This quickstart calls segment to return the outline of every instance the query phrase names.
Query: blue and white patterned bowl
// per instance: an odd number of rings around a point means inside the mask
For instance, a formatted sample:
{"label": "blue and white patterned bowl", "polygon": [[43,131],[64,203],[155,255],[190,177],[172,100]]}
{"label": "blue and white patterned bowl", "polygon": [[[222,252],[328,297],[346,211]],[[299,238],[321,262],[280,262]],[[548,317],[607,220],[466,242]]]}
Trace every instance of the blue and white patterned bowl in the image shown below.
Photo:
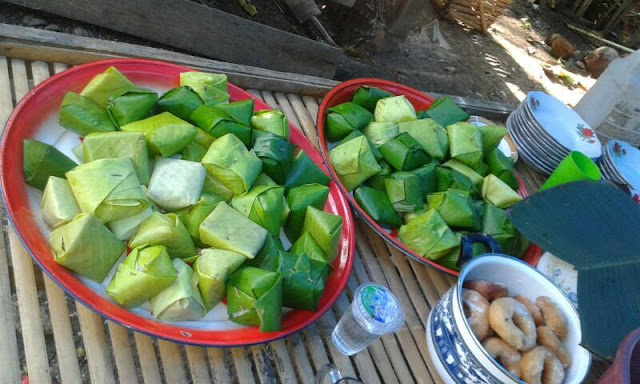
{"label": "blue and white patterned bowl", "polygon": [[461,297],[462,287],[465,281],[481,279],[505,284],[508,288],[511,296],[519,294],[533,301],[540,296],[548,296],[558,305],[567,318],[569,327],[569,334],[563,343],[572,358],[572,363],[566,372],[564,384],[582,383],[589,370],[591,361],[590,353],[579,345],[581,340],[581,329],[578,313],[564,293],[538,271],[517,259],[499,254],[489,254],[471,260],[462,270],[457,284],[448,291],[431,311],[427,325],[427,341],[430,357],[437,371],[445,383],[462,384],[520,384],[524,382],[514,377],[486,352],[481,343],[473,334],[465,318]]}

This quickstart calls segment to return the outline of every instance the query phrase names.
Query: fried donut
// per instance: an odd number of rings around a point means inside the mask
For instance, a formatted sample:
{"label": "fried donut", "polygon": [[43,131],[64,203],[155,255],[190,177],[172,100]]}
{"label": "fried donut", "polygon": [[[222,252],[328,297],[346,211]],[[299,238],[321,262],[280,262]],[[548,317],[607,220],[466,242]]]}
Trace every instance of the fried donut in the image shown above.
{"label": "fried donut", "polygon": [[532,316],[536,325],[536,326],[540,326],[545,325],[544,320],[542,314],[538,308],[531,301],[524,297],[520,295],[515,295],[514,299],[521,303],[528,311]]}
{"label": "fried donut", "polygon": [[483,345],[486,350],[492,357],[497,359],[500,363],[503,366],[514,375],[519,378],[521,377],[521,367],[520,369],[521,354],[501,339],[497,337],[488,337],[483,343]]}
{"label": "fried donut", "polygon": [[567,319],[563,313],[549,297],[542,296],[537,298],[535,304],[540,309],[546,325],[549,326],[560,340],[564,340],[568,333]]}
{"label": "fried donut", "polygon": [[463,287],[465,288],[474,290],[478,292],[488,300],[491,302],[495,299],[508,296],[508,291],[507,287],[503,284],[499,283],[493,283],[488,281],[482,280],[471,280],[464,283]]}
{"label": "fried donut", "polygon": [[514,348],[521,351],[526,351],[535,347],[537,337],[535,323],[532,317],[524,306],[514,299],[507,297],[497,299],[492,302],[489,311],[489,322],[494,331],[507,343]]}
{"label": "fried donut", "polygon": [[546,326],[539,326],[537,329],[537,338],[538,344],[545,347],[557,357],[560,361],[565,369],[571,364],[571,359],[569,354],[555,334],[550,327]]}
{"label": "fried donut", "polygon": [[539,346],[522,354],[521,367],[522,379],[528,384],[562,384],[565,374],[562,364],[554,354],[544,347]]}
{"label": "fried donut", "polygon": [[463,289],[462,293],[464,314],[470,327],[475,336],[481,341],[485,339],[490,331],[488,314],[490,306],[489,302],[479,293],[473,290]]}

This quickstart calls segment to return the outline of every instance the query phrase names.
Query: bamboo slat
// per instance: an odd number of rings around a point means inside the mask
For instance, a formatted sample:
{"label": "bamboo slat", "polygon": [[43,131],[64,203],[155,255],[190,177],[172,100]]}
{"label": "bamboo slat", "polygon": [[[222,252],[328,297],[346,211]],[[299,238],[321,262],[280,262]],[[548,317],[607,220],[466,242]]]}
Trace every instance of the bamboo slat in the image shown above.
{"label": "bamboo slat", "polygon": [[80,323],[81,331],[83,335],[84,347],[86,353],[90,377],[93,383],[98,383],[111,384],[116,382],[110,354],[106,342],[102,318],[78,302],[76,302],[76,307]]}
{"label": "bamboo slat", "polygon": [[108,320],[107,324],[111,342],[114,353],[114,359],[118,375],[118,381],[122,384],[134,384],[138,383],[138,379],[135,362],[134,361],[129,336],[127,329]]}
{"label": "bamboo slat", "polygon": [[305,347],[304,343],[299,334],[291,336],[288,340],[289,349],[299,377],[300,382],[304,384],[309,384],[313,383],[313,379],[314,373],[308,356]]}
{"label": "bamboo slat", "polygon": [[134,337],[139,361],[143,379],[145,383],[157,383],[161,382],[161,377],[153,344],[153,339],[145,335],[138,333],[134,333]]}
{"label": "bamboo slat", "polygon": [[231,352],[233,359],[237,377],[238,384],[249,384],[256,383],[252,372],[252,364],[249,362],[247,349],[242,347],[231,348]]}
{"label": "bamboo slat", "polygon": [[270,348],[274,357],[273,360],[280,382],[287,384],[290,383],[292,384],[297,382],[295,371],[288,351],[284,341],[282,340],[278,340],[270,344]]}
{"label": "bamboo slat", "polygon": [[180,345],[178,344],[162,340],[157,340],[157,344],[163,369],[165,380],[168,383],[179,383],[186,382],[186,373],[183,362]]}
{"label": "bamboo slat", "polygon": [[217,348],[207,348],[207,355],[209,362],[210,369],[212,374],[212,383],[225,383],[232,382],[232,378],[226,362],[225,361],[225,350]]}
{"label": "bamboo slat", "polygon": [[202,384],[211,382],[208,370],[206,361],[204,357],[204,350],[202,347],[194,346],[185,346],[186,353],[192,380],[193,384]]}

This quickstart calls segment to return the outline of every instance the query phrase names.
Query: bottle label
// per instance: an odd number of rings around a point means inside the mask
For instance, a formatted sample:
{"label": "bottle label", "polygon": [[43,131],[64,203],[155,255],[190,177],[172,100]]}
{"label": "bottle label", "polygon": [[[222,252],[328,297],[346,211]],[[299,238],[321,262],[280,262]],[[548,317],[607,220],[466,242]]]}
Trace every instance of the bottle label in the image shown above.
{"label": "bottle label", "polygon": [[394,319],[393,313],[396,306],[394,301],[387,293],[387,292],[379,287],[370,285],[363,288],[361,292],[361,302],[366,312],[375,320],[382,323],[387,323],[393,321]]}

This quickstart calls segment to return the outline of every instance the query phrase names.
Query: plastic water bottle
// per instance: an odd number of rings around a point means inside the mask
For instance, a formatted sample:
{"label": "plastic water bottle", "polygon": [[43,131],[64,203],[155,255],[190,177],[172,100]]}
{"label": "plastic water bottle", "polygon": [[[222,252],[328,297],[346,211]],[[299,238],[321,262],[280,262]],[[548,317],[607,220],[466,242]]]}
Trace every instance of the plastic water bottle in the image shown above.
{"label": "plastic water bottle", "polygon": [[340,352],[346,355],[352,355],[364,349],[372,342],[384,334],[394,332],[401,327],[405,320],[401,304],[398,300],[385,286],[369,283],[365,283],[358,287],[355,292],[353,301],[338,323],[333,332],[332,337],[333,343]]}

